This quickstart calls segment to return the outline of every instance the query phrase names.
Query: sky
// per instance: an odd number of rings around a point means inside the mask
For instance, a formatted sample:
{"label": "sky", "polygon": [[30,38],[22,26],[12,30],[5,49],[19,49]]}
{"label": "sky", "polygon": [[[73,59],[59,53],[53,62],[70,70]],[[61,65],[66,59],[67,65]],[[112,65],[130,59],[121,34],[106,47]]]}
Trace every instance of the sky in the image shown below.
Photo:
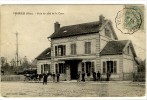
{"label": "sky", "polygon": [[101,14],[107,19],[111,20],[115,31],[117,35],[119,40],[131,40],[134,46],[137,56],[142,59],[145,59],[146,55],[146,51],[145,53],[146,47],[146,40],[145,29],[138,30],[138,31],[131,35],[127,34],[124,34],[117,29],[116,26],[115,19],[118,12],[124,8],[124,5],[2,5],[1,8],[1,22],[0,43],[0,56],[6,57],[9,61],[10,60],[16,56],[16,37],[15,33],[18,32],[18,37],[19,57],[22,58],[26,56],[30,61],[37,57],[41,52],[50,46],[50,41],[46,38],[49,37],[54,31],[54,24],[57,20],[60,23],[61,27],[64,26],[77,24],[89,22],[98,21]]}

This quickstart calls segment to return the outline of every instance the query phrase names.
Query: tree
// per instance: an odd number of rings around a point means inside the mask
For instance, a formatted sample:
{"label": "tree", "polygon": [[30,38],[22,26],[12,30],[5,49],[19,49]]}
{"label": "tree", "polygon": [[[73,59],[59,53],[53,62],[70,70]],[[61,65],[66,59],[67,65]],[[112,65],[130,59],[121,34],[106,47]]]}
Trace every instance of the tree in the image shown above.
{"label": "tree", "polygon": [[31,66],[30,65],[28,61],[26,56],[25,56],[22,61],[21,64],[22,62],[21,66],[22,68],[21,67],[22,70],[27,69]]}
{"label": "tree", "polygon": [[1,66],[3,67],[6,62],[6,58],[5,57],[1,57],[0,60]]}

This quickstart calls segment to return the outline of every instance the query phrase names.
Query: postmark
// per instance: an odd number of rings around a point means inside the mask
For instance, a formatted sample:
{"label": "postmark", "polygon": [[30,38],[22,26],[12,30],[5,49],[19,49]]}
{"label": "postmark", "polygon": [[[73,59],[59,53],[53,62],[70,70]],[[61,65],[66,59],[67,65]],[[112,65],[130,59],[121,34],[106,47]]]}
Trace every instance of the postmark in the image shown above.
{"label": "postmark", "polygon": [[142,24],[142,20],[141,13],[136,10],[137,9],[131,8],[124,8],[124,9],[118,12],[116,17],[115,20],[117,29],[121,31],[122,33],[127,34],[132,34],[138,31],[139,30],[140,30]]}

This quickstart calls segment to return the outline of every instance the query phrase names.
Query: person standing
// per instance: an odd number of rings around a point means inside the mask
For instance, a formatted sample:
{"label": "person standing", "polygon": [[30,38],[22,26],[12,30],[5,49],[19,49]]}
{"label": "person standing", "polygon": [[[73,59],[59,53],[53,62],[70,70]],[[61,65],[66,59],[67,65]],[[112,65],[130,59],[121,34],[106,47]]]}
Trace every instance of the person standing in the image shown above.
{"label": "person standing", "polygon": [[80,82],[80,70],[77,74],[77,82]]}
{"label": "person standing", "polygon": [[47,81],[48,75],[45,73],[43,76],[43,86],[44,84],[47,85]]}
{"label": "person standing", "polygon": [[93,72],[93,81],[96,81],[96,72]]}
{"label": "person standing", "polygon": [[111,74],[109,70],[106,74],[107,76],[107,81],[111,80],[110,79]]}
{"label": "person standing", "polygon": [[88,81],[90,81],[90,72],[88,72],[87,75]]}
{"label": "person standing", "polygon": [[53,77],[53,82],[55,82],[55,75],[54,71],[52,75]]}
{"label": "person standing", "polygon": [[101,79],[101,74],[98,70],[97,76],[97,80],[100,81]]}
{"label": "person standing", "polygon": [[58,71],[56,77],[57,75],[57,82],[59,82],[60,77],[60,73]]}
{"label": "person standing", "polygon": [[82,75],[82,81],[85,82],[85,72],[83,70]]}

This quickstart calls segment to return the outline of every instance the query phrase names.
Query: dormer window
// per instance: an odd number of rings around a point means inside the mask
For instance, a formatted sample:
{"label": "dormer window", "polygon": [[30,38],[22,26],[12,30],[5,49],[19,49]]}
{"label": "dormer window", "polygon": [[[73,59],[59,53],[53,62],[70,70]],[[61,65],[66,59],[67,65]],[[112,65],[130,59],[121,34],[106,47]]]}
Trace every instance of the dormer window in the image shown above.
{"label": "dormer window", "polygon": [[48,55],[51,53],[49,52],[47,53],[45,54]]}
{"label": "dormer window", "polygon": [[111,34],[109,29],[105,28],[105,36],[109,37],[110,38],[111,38]]}
{"label": "dormer window", "polygon": [[68,30],[64,30],[63,33],[66,33],[67,31]]}

